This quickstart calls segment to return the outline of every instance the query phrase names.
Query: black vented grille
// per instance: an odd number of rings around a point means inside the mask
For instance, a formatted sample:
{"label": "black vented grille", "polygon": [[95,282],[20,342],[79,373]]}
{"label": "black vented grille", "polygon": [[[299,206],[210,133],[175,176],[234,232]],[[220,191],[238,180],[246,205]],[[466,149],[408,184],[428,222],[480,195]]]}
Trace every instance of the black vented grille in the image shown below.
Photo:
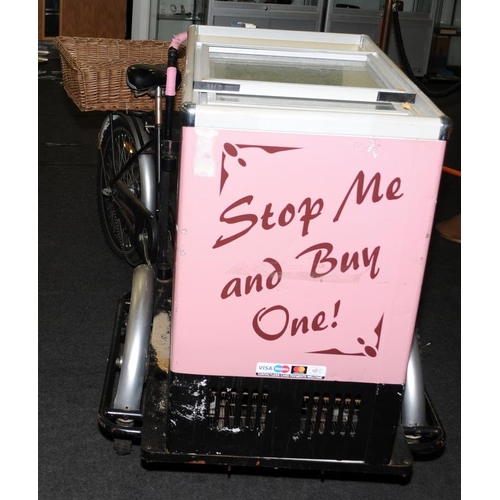
{"label": "black vented grille", "polygon": [[268,409],[269,395],[268,391],[227,389],[217,389],[213,388],[209,391],[208,416],[208,424],[210,429],[218,431],[237,430],[246,430],[262,432],[265,430]]}
{"label": "black vented grille", "polygon": [[393,444],[400,420],[403,387],[399,385],[313,380],[291,380],[275,377],[225,377],[171,373],[169,389],[166,443],[170,454],[181,454],[235,457],[253,457],[256,463],[263,457],[278,457],[290,461],[310,460],[362,461],[373,464],[386,464],[393,456]]}
{"label": "black vented grille", "polygon": [[315,434],[322,435],[328,434],[342,436],[348,436],[355,437],[361,414],[361,408],[362,404],[360,395],[352,396],[348,394],[344,395],[340,394],[333,395],[316,393],[312,394],[306,392],[302,397],[300,415],[300,422],[299,429],[301,433],[311,435]]}

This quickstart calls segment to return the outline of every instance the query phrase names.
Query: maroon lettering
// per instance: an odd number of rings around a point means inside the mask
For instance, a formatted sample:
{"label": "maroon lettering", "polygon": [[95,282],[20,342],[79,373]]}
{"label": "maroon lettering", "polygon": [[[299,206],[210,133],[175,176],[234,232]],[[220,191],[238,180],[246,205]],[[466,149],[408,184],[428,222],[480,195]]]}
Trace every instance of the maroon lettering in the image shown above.
{"label": "maroon lettering", "polygon": [[242,295],[241,280],[240,278],[235,278],[231,280],[224,286],[224,287],[221,293],[221,299],[225,299],[231,296],[231,295],[235,295],[237,297],[241,297]]}
{"label": "maroon lettering", "polygon": [[[329,243],[321,243],[312,246],[308,248],[295,257],[297,259],[308,253],[316,251],[310,273],[311,278],[318,278],[326,275],[332,271],[336,268],[338,262],[336,258],[331,258],[327,256],[332,253],[333,249],[333,245]],[[318,272],[318,268],[320,264],[327,264],[326,270],[323,272]],[[326,251],[326,256],[322,256],[322,251]]]}
{"label": "maroon lettering", "polygon": [[[341,204],[332,222],[337,222],[339,219],[352,192],[355,190],[355,202],[359,205],[363,203],[371,190],[371,201],[374,203],[378,203],[383,199],[384,195],[381,191],[381,173],[376,173],[369,182],[365,190],[364,186],[365,176],[364,171],[360,171],[353,182]],[[386,198],[392,201],[402,197],[404,193],[397,194],[401,187],[401,179],[397,177],[389,183],[389,184],[385,193]]]}
{"label": "maroon lettering", "polygon": [[346,272],[352,267],[356,271],[359,267],[359,255],[356,251],[355,253],[351,255],[347,253],[344,254],[341,259],[341,272]]}
{"label": "maroon lettering", "polygon": [[380,250],[380,246],[376,246],[370,256],[368,253],[368,249],[364,248],[362,252],[363,259],[363,263],[365,267],[370,267],[370,276],[373,280],[379,273],[380,269],[377,265],[378,258]]}
{"label": "maroon lettering", "polygon": [[401,187],[401,179],[398,177],[392,180],[388,187],[386,192],[386,196],[388,200],[396,200],[402,197],[403,195],[402,193],[398,195],[398,192]]}
{"label": "maroon lettering", "polygon": [[[272,202],[266,205],[260,218],[263,230],[271,230],[277,225],[281,227],[286,227],[295,220],[297,213],[301,214],[300,220],[302,223],[302,236],[306,236],[309,232],[309,228],[311,221],[320,216],[325,203],[321,198],[312,202],[311,198],[307,198],[302,201],[297,211],[293,204],[289,203],[278,213],[277,218],[274,212]],[[253,201],[253,196],[249,195],[242,198],[229,205],[222,213],[219,219],[223,223],[231,225],[242,223],[247,223],[241,230],[229,236],[220,235],[213,246],[214,250],[215,249],[232,242],[248,233],[259,221],[259,217],[255,213],[237,214],[230,213],[245,204],[250,206]]]}
{"label": "maroon lettering", "polygon": [[291,336],[295,336],[300,330],[304,334],[308,333],[310,329],[313,331],[319,331],[324,330],[329,326],[324,324],[326,317],[325,311],[319,311],[313,318],[311,322],[311,326],[309,329],[309,317],[305,316],[301,318],[296,318],[292,320],[291,327]]}
{"label": "maroon lettering", "polygon": [[287,204],[280,214],[278,222],[280,226],[284,227],[291,223],[295,216],[295,207],[291,204]]}
{"label": "maroon lettering", "polygon": [[271,209],[272,209],[272,204],[270,203],[265,207],[264,212],[261,218],[262,222],[262,226],[264,230],[268,230],[272,229],[275,225],[275,223],[270,223],[269,220],[274,214]]}
{"label": "maroon lettering", "polygon": [[302,203],[299,208],[299,212],[301,212],[302,208],[306,208],[304,214],[300,219],[303,223],[302,236],[306,236],[308,233],[309,225],[311,221],[319,216],[322,212],[323,206],[324,208],[324,203],[322,199],[317,199],[311,206],[311,198],[306,198]]}
{"label": "maroon lettering", "polygon": [[[233,295],[240,298],[243,295],[248,295],[252,292],[261,292],[264,288],[264,282],[263,277],[260,273],[254,276],[247,276],[242,284],[242,278],[232,278],[223,288],[221,294],[221,299],[226,299]],[[266,258],[263,262],[270,264],[273,268],[265,280],[265,288],[271,290],[277,286],[281,282],[282,276],[282,269],[280,264],[274,259],[270,258]]]}
{"label": "maroon lettering", "polygon": [[[327,320],[325,311],[320,311],[313,316],[312,320],[307,316],[293,318],[290,322],[290,314],[287,308],[282,305],[276,305],[271,307],[261,309],[255,314],[252,322],[253,328],[257,335],[267,341],[273,341],[282,337],[287,331],[292,338],[298,333],[306,334],[310,332],[317,332],[325,330],[329,327],[333,329],[337,326],[337,322],[335,321],[329,325]],[[334,310],[334,318],[337,316],[340,305],[340,300],[336,302]],[[266,319],[272,319],[273,327],[263,325]]]}
{"label": "maroon lettering", "polygon": [[281,282],[282,276],[282,269],[280,264],[275,259],[267,258],[263,261],[274,267],[274,270],[270,273],[266,279],[266,288],[270,290],[274,288]]}
{"label": "maroon lettering", "polygon": [[261,292],[263,288],[262,283],[262,275],[260,274],[255,275],[257,276],[248,276],[245,280],[245,294],[249,294],[254,288],[256,292]]}
{"label": "maroon lettering", "polygon": [[[313,278],[320,278],[328,274],[337,268],[339,261],[336,257],[331,256],[334,248],[331,243],[325,242],[311,246],[296,256],[297,259],[311,252],[315,252],[309,275]],[[370,278],[373,279],[379,274],[378,259],[380,251],[380,246],[376,246],[370,254],[368,248],[364,248],[361,252],[362,265],[366,268],[370,268]],[[345,273],[352,269],[357,270],[360,266],[360,253],[356,251],[352,253],[345,252],[341,255],[340,260],[341,264],[339,269],[341,273]]]}
{"label": "maroon lettering", "polygon": [[[278,305],[268,308],[263,308],[256,313],[252,323],[254,330],[259,336],[265,340],[269,341],[273,341],[279,339],[285,332],[288,325],[289,318],[289,314],[288,310],[284,307],[280,305]],[[280,311],[284,313],[284,317],[283,326],[281,330],[275,332],[271,332],[265,331],[261,328],[261,324],[267,315],[272,313],[276,311]]]}
{"label": "maroon lettering", "polygon": [[292,320],[291,329],[291,336],[295,336],[298,331],[301,330],[303,334],[307,333],[309,329],[308,326],[308,318],[305,316],[301,318],[296,318]]}
{"label": "maroon lettering", "polygon": [[324,311],[321,311],[315,315],[312,321],[312,328],[315,332],[316,331],[324,330],[329,326],[325,324],[326,319],[326,315]]}
{"label": "maroon lettering", "polygon": [[222,236],[219,237],[213,247],[214,249],[218,248],[235,240],[247,233],[251,230],[253,226],[257,223],[258,219],[256,215],[252,214],[237,215],[232,217],[225,217],[229,212],[243,204],[247,204],[250,205],[253,199],[253,196],[247,196],[235,202],[225,209],[220,216],[220,221],[229,224],[236,224],[242,222],[248,222],[249,224],[246,228],[235,234],[226,238]]}

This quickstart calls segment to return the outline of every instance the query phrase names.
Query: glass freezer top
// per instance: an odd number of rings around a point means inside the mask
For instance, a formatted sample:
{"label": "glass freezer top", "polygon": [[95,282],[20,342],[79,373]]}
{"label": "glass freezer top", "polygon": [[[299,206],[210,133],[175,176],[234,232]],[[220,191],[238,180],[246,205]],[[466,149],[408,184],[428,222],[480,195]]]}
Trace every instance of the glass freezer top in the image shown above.
{"label": "glass freezer top", "polygon": [[339,57],[339,55],[319,58],[308,58],[308,54],[303,52],[294,53],[286,51],[279,52],[267,50],[234,50],[230,52],[213,48],[209,53],[209,79],[221,79],[225,80],[287,83],[307,85],[348,86],[354,87],[379,88],[384,87],[382,81],[371,68],[367,56],[349,57]]}
{"label": "glass freezer top", "polygon": [[[316,118],[308,121],[313,132],[324,130],[321,120],[327,120],[331,124],[337,115],[355,114],[438,119],[431,124],[419,123],[426,129],[416,134],[422,138],[442,136],[441,112],[432,102],[377,46],[369,37],[362,35],[208,26],[198,25],[189,27],[183,95],[183,102],[196,107],[197,124],[204,123],[201,113],[214,123],[220,123],[221,127],[240,127],[237,116],[254,114],[250,124],[255,128],[261,128],[270,121],[270,112],[275,114],[273,129],[281,128],[278,119],[285,123],[294,111],[315,113]],[[394,119],[388,127],[390,134],[399,135],[399,124]],[[415,134],[415,124],[407,120],[404,136]],[[348,133],[343,124],[338,123],[334,126],[343,133]],[[367,132],[371,133],[376,126],[373,121]],[[230,113],[233,118],[224,118],[224,113]]]}
{"label": "glass freezer top", "polygon": [[[349,101],[390,102],[415,102],[415,93],[394,70],[388,59],[381,57],[381,52],[373,42],[363,35],[342,35],[328,34],[327,38],[318,38],[318,33],[296,32],[241,28],[230,28],[226,35],[203,34],[202,27],[197,27],[193,81],[193,87],[196,92],[229,93],[267,97],[282,97],[302,99],[314,98]],[[288,38],[276,34],[287,33]]]}

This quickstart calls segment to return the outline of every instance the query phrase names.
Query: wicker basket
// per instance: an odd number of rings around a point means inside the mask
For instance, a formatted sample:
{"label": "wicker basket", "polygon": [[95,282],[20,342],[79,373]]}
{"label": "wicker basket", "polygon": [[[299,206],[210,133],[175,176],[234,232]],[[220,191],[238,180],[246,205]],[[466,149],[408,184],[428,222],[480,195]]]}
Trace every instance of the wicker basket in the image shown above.
{"label": "wicker basket", "polygon": [[[126,68],[134,63],[151,64],[166,64],[169,42],[154,40],[127,40],[106,38],[62,37],[55,37],[54,43],[60,54],[62,75],[64,87],[69,96],[81,111],[103,111],[126,110],[154,111],[154,100],[146,96],[136,98],[126,83]],[[179,50],[178,63],[179,70],[184,74],[185,64],[185,47],[181,46]],[[179,111],[181,100],[181,92],[178,92],[175,101],[175,109]]]}

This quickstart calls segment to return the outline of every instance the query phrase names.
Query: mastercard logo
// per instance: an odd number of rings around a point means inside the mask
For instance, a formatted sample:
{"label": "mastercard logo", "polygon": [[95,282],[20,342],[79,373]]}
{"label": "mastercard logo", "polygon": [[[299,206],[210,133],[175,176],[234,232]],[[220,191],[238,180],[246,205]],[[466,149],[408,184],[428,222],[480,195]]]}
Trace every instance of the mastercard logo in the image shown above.
{"label": "mastercard logo", "polygon": [[292,368],[292,372],[294,373],[298,373],[302,374],[306,373],[307,369],[306,367],[302,366],[293,366]]}

